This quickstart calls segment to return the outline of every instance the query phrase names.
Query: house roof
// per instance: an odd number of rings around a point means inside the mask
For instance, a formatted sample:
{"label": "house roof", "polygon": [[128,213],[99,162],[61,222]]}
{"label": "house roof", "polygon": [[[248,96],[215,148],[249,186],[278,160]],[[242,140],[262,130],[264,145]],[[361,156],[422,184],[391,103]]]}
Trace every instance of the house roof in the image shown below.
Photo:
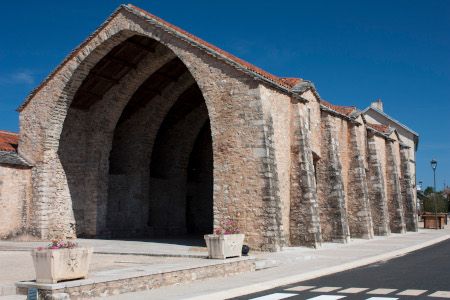
{"label": "house roof", "polygon": [[[300,78],[285,78],[274,75],[229,53],[178,27],[142,9],[130,4],[126,5],[121,5],[99,28],[66,57],[62,63],[56,67],[56,68],[38,87],[34,89],[21,105],[18,109],[19,113],[26,106],[36,93],[46,85],[57,73],[67,63],[81,51],[83,47],[99,34],[102,29],[106,27],[109,22],[123,9],[144,18],[151,23],[163,28],[166,31],[183,39],[214,56],[222,59],[235,67],[248,73],[255,77],[266,81],[289,93],[298,93],[292,88],[306,81]],[[314,89],[314,85],[310,85],[309,88]]]}
{"label": "house roof", "polygon": [[[402,142],[400,137],[396,129],[393,127],[387,125],[381,124],[376,124],[368,122],[364,119],[365,126],[366,124],[366,129],[370,130],[383,137],[386,139],[391,140],[397,140],[401,147],[404,147],[409,148],[409,146],[408,146]],[[390,136],[395,133],[396,138],[394,139]]]}
{"label": "house roof", "polygon": [[371,110],[382,116],[396,124],[400,127],[411,133],[417,137],[419,137],[418,133],[417,133],[408,127],[397,120],[388,115],[382,111],[376,108],[370,106],[368,107],[362,111],[361,110],[361,114],[365,114],[370,110]]}
{"label": "house roof", "polygon": [[17,133],[5,131],[0,130],[0,164],[2,164],[28,167],[31,165],[18,155],[17,149],[19,141],[19,137]]}
{"label": "house roof", "polygon": [[0,165],[10,165],[24,167],[31,167],[31,165],[21,157],[20,157],[18,153],[14,151],[1,151],[0,149]]}
{"label": "house roof", "polygon": [[0,130],[0,151],[12,152],[16,152],[17,146],[18,148],[19,137],[17,133],[16,133],[5,131]]}

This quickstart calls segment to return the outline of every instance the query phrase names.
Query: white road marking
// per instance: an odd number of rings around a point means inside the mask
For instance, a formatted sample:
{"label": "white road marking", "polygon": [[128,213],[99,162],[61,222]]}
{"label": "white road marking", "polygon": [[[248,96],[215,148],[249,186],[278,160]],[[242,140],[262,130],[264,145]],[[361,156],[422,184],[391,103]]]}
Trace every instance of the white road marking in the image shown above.
{"label": "white road marking", "polygon": [[371,291],[367,292],[367,294],[372,294],[385,295],[393,292],[397,290],[398,289],[377,288],[379,289],[375,289]]}
{"label": "white road marking", "polygon": [[311,298],[306,299],[308,300],[335,300],[344,298],[347,296],[333,295],[322,295],[320,296],[315,297]]}
{"label": "white road marking", "polygon": [[400,298],[383,297],[372,297],[365,300],[396,300]]}
{"label": "white road marking", "polygon": [[340,287],[320,287],[322,288],[318,288],[311,291],[312,292],[321,292],[325,293],[334,291],[342,288]]}
{"label": "white road marking", "polygon": [[428,291],[426,290],[420,290],[412,289],[409,289],[405,290],[396,294],[396,295],[411,296],[417,296],[422,294]]}
{"label": "white road marking", "polygon": [[275,293],[273,294],[267,295],[255,298],[249,299],[252,300],[276,300],[283,299],[294,296],[296,296],[299,294],[287,293]]}
{"label": "white road marking", "polygon": [[354,294],[362,292],[367,290],[370,288],[355,288],[351,287],[353,288],[348,288],[340,291],[337,293],[343,293]]}
{"label": "white road marking", "polygon": [[450,291],[438,291],[436,292],[427,296],[431,297],[437,297],[446,298],[450,298]]}
{"label": "white road marking", "polygon": [[294,287],[291,288],[285,289],[287,291],[294,291],[299,292],[304,291],[315,288],[315,286],[298,286]]}

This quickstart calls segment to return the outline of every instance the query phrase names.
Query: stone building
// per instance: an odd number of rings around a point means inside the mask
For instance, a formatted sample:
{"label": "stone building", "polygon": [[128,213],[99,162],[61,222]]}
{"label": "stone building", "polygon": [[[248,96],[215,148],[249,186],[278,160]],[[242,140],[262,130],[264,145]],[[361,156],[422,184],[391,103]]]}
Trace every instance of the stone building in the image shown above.
{"label": "stone building", "polygon": [[23,234],[26,228],[29,228],[30,205],[32,198],[31,166],[17,154],[17,150],[19,138],[17,134],[12,133],[0,130],[0,239],[8,238]]}
{"label": "stone building", "polygon": [[0,212],[15,220],[10,224],[0,223],[1,236],[30,235],[44,239],[52,237],[154,237],[209,233],[225,219],[234,219],[246,236],[246,242],[254,248],[275,251],[286,245],[318,246],[325,241],[347,242],[352,237],[364,238],[417,229],[415,206],[415,153],[418,135],[378,110],[359,110],[354,107],[332,105],[321,98],[313,84],[307,80],[274,76],[132,5],[120,7],[86,40],[67,57],[30,95],[20,107],[20,143],[6,154],[19,163],[1,164]]}

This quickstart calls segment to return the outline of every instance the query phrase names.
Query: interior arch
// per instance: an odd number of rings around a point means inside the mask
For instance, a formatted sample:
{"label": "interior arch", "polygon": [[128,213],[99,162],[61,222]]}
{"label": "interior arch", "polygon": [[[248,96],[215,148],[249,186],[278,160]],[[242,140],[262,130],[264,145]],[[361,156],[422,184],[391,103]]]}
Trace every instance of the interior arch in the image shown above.
{"label": "interior arch", "polygon": [[121,238],[175,236],[189,234],[204,234],[212,231],[213,217],[213,155],[211,130],[207,107],[199,87],[183,62],[169,49],[158,42],[147,37],[135,35],[123,41],[102,58],[90,71],[76,92],[64,123],[58,153],[67,181],[75,219],[77,235],[81,237],[102,237]]}

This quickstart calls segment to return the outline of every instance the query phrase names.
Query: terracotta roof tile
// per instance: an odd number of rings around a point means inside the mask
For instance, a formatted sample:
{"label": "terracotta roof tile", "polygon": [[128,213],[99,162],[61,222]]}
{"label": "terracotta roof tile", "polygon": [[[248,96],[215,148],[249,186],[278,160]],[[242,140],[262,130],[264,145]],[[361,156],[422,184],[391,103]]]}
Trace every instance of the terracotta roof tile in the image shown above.
{"label": "terracotta roof tile", "polygon": [[17,133],[14,133],[6,131],[1,131],[0,129],[0,151],[3,151],[16,152],[18,147],[19,137]]}
{"label": "terracotta roof tile", "polygon": [[354,106],[342,106],[334,105],[322,99],[321,98],[320,103],[328,108],[335,111],[341,114],[348,116],[356,110],[356,107]]}
{"label": "terracotta roof tile", "polygon": [[280,78],[280,81],[284,82],[287,86],[293,87],[302,82],[304,80],[300,78]]}
{"label": "terracotta roof tile", "polygon": [[390,127],[386,125],[381,124],[377,124],[369,123],[367,121],[366,126],[380,132],[385,133],[390,133]]}

